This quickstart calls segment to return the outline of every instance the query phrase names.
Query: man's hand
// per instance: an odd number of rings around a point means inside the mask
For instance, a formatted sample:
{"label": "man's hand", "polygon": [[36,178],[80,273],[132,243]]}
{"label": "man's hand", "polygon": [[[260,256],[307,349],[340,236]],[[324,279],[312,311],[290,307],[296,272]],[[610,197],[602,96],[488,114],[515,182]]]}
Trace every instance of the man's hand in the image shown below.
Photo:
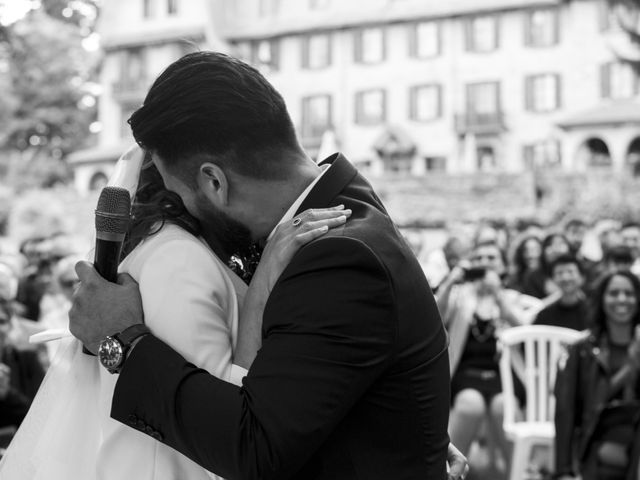
{"label": "man's hand", "polygon": [[447,461],[449,469],[448,474],[448,480],[464,480],[469,472],[469,466],[466,457],[451,443],[449,443],[448,450]]}
{"label": "man's hand", "polygon": [[74,336],[80,340],[89,351],[96,354],[98,345],[107,335],[112,335],[119,332],[132,325],[143,323],[143,310],[138,285],[129,274],[120,274],[117,284],[109,282],[100,276],[89,262],[77,262],[76,270],[80,283],[74,295],[71,309],[69,313],[70,325],[70,330]]}
{"label": "man's hand", "polygon": [[0,362],[0,399],[4,400],[7,396],[11,388],[10,380],[11,376],[11,369],[6,365]]}

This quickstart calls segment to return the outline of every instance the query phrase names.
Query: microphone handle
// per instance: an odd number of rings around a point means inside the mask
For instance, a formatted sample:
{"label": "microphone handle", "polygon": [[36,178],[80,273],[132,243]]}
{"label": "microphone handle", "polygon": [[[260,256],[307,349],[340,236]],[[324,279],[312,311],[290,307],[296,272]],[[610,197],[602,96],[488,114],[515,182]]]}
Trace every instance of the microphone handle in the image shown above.
{"label": "microphone handle", "polygon": [[96,271],[109,282],[117,283],[118,269],[123,242],[119,241],[106,240],[102,239],[96,239],[94,264]]}

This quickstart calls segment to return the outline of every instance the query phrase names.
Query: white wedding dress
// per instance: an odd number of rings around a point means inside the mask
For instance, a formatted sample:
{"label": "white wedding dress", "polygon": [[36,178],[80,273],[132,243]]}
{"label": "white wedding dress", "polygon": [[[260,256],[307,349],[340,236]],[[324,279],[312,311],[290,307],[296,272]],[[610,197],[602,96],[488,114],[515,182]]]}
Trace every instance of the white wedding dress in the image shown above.
{"label": "white wedding dress", "polygon": [[[180,480],[206,480],[218,478],[179,453],[149,437],[110,418],[111,401],[117,377],[98,365],[97,358],[82,354],[79,341],[65,337],[26,418],[0,464],[0,479],[5,480]],[[246,285],[199,239],[174,225],[165,225],[161,231],[145,240],[121,263],[121,271],[127,272],[139,283],[146,323],[155,335],[180,353],[190,362],[225,380],[239,384],[243,371],[232,365],[232,352],[236,341],[238,310],[246,291]]]}

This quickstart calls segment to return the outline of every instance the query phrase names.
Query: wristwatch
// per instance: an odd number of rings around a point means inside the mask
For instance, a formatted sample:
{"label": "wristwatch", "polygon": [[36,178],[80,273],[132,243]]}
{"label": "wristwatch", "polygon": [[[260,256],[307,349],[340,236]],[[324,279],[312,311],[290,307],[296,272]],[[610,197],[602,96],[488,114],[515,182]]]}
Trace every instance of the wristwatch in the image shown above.
{"label": "wristwatch", "polygon": [[151,333],[148,327],[143,324],[136,324],[112,336],[108,336],[99,343],[98,350],[98,358],[101,364],[112,374],[119,373],[124,363],[128,352],[135,341],[144,336]]}

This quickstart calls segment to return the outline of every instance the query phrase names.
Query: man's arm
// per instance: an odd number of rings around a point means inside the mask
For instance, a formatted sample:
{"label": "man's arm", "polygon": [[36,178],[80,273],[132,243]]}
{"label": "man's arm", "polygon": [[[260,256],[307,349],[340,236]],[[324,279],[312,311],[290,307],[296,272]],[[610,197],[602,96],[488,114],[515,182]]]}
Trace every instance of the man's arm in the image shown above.
{"label": "man's arm", "polygon": [[386,271],[375,255],[364,244],[352,239],[329,237],[310,244],[298,253],[275,287],[264,312],[264,342],[241,388],[223,382],[190,364],[153,336],[142,339],[127,361],[117,384],[112,407],[112,416],[143,431],[158,432],[155,436],[211,471],[229,478],[257,479],[286,478],[296,473],[322,444],[352,407],[386,367],[391,357],[396,334],[396,319],[393,294]]}

